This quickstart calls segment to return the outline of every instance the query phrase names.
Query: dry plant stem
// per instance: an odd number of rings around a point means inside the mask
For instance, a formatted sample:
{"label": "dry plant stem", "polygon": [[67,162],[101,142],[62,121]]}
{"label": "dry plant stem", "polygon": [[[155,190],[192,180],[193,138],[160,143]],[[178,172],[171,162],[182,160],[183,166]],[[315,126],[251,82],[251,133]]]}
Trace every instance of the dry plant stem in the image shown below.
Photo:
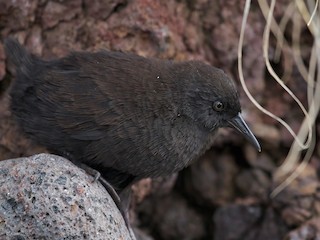
{"label": "dry plant stem", "polygon": [[305,81],[308,81],[308,76],[309,74],[307,68],[304,63],[301,54],[300,46],[300,42],[301,28],[302,30],[301,24],[301,20],[299,15],[297,15],[292,18],[293,25],[292,38],[292,48],[293,56],[299,71]]}
{"label": "dry plant stem", "polygon": [[[284,44],[288,45],[287,41],[286,40],[283,35],[283,33],[285,30],[285,29],[295,10],[295,3],[293,2],[291,2],[285,11],[284,15],[280,21],[279,25],[280,31],[277,31],[276,37],[277,41],[276,49],[275,52],[274,57],[275,61],[279,61],[281,53],[281,51],[283,48]],[[289,75],[290,75],[292,71],[290,71]]]}
{"label": "dry plant stem", "polygon": [[[280,56],[282,47],[283,47],[284,41],[287,45],[288,44],[285,38],[283,33],[284,31],[283,30],[287,24],[291,11],[289,11],[290,9],[288,8],[285,12],[284,17],[281,19],[287,20],[283,22],[284,26],[278,25],[273,17],[272,16],[271,25],[271,30],[273,34],[276,38],[277,40],[277,44],[274,56],[274,60],[277,61],[279,61]],[[258,0],[259,5],[265,19],[267,19],[270,9],[268,4],[266,0]]]}
{"label": "dry plant stem", "polygon": [[[300,12],[301,15],[306,23],[311,19],[311,17],[305,4],[304,1],[298,0],[295,1],[297,7]],[[318,34],[317,24],[316,26],[315,21],[311,21],[310,22],[308,26],[307,24],[307,26],[314,37],[315,36]],[[314,18],[312,18],[312,20],[316,19]]]}
{"label": "dry plant stem", "polygon": [[[297,177],[301,174],[307,165],[314,151],[315,145],[315,137],[313,137],[309,148],[308,149],[302,162],[288,178],[273,190],[270,197],[274,197],[286,187]],[[280,167],[275,177],[280,177],[289,172],[294,166],[286,166],[289,164],[291,165],[292,161],[289,159],[297,159],[301,154],[300,150],[295,141],[292,146],[284,164]],[[310,107],[310,115],[313,121],[314,122],[319,110],[320,96],[320,74],[318,74],[317,79],[316,92],[315,90],[314,98]],[[299,132],[298,137],[306,138],[307,132],[308,131],[306,125],[307,125],[306,120],[303,123],[302,127]],[[315,136],[315,127],[313,124],[313,133]]]}
{"label": "dry plant stem", "polygon": [[309,26],[313,19],[316,13],[317,7],[318,9],[318,4],[319,0],[317,0],[316,3],[316,4],[313,11],[309,21],[308,20],[307,26]]}
{"label": "dry plant stem", "polygon": [[[308,164],[311,157],[314,152],[315,144],[315,138],[312,138],[310,145],[301,163],[293,172],[293,173],[288,176],[290,177],[288,177],[272,191],[270,195],[271,198],[275,197],[278,194],[285,188],[291,184],[304,170]],[[277,173],[276,171],[276,175],[275,178],[281,177],[283,176],[281,172],[278,177],[277,175],[281,169],[279,169]],[[313,134],[316,134],[315,127],[313,127]]]}
{"label": "dry plant stem", "polygon": [[[304,78],[308,83],[308,95],[309,111],[307,111],[299,100],[283,82],[274,71],[270,63],[268,54],[270,31],[272,30],[276,37],[282,49],[284,43],[286,44],[283,34],[286,25],[290,17],[283,18],[281,26],[278,26],[273,17],[273,13],[276,0],[271,0],[270,8],[265,0],[258,0],[261,9],[267,21],[263,37],[263,50],[266,67],[271,75],[277,82],[296,102],[304,113],[305,117],[298,134],[295,134],[288,124],[262,107],[251,95],[246,86],[243,75],[242,66],[242,51],[244,31],[250,8],[250,0],[246,0],[239,41],[238,56],[238,68],[240,80],[245,92],[249,98],[257,108],[269,116],[275,119],[288,129],[289,133],[294,137],[294,141],[283,165],[280,167],[275,176],[282,176],[288,173],[294,169],[303,149],[308,149],[302,162],[288,178],[283,182],[273,191],[272,196],[274,196],[291,183],[304,169],[312,155],[315,145],[315,133],[314,122],[319,110],[320,96],[320,74],[318,74],[318,79],[316,89],[313,89],[314,83],[314,78],[316,67],[316,62],[320,65],[317,56],[320,56],[319,45],[319,38],[316,38],[317,43],[313,50],[318,54],[311,53],[309,69],[307,70],[301,58],[300,45],[301,26],[299,21],[294,20],[293,47],[294,58],[299,71]],[[309,28],[312,34],[319,31],[314,29],[315,25],[316,12],[315,10],[311,18],[304,4],[297,0],[296,5],[301,4],[298,8],[302,14],[304,20],[308,19],[309,23]],[[290,9],[286,11],[288,17],[294,11],[294,6],[290,3]]]}
{"label": "dry plant stem", "polygon": [[[256,101],[249,91],[244,80],[243,72],[242,67],[242,48],[243,44],[244,32],[250,8],[251,1],[247,0],[245,6],[242,23],[239,41],[238,54],[238,68],[240,81],[245,92],[248,97],[259,110],[276,120],[284,126],[297,141],[300,147],[304,149],[308,148],[311,141],[312,131],[311,124],[309,124],[309,132],[308,139],[306,143],[302,143],[297,137],[293,130],[287,123],[264,108]],[[266,63],[267,68],[270,73],[275,79],[290,95],[297,103],[302,110],[306,117],[309,118],[308,114],[302,104],[297,98],[290,90],[281,80],[273,70],[271,66],[270,62],[268,58],[268,46],[269,42],[270,28],[275,1],[273,0],[271,4],[270,10],[268,15],[267,24],[264,34],[264,44],[263,48],[264,52],[264,56]]]}
{"label": "dry plant stem", "polygon": [[[281,42],[285,41],[285,40],[282,29],[280,28],[273,17],[274,16],[272,16],[270,28],[272,32],[279,42]],[[270,9],[266,0],[258,0],[259,5],[261,10],[263,14],[265,19],[267,19],[268,15],[268,13],[270,10]]]}
{"label": "dry plant stem", "polygon": [[[319,70],[320,68],[320,43],[319,30],[314,28],[319,24],[319,16],[315,18],[316,12],[313,16],[313,22],[316,22],[316,24],[310,24],[310,20],[309,23],[310,32],[314,34],[315,42],[313,46],[311,55],[309,63],[308,79],[308,95],[309,113],[313,126],[313,131],[315,136],[315,129],[314,123],[319,111],[320,105],[320,74],[317,70],[317,80],[315,89],[313,88],[314,84],[314,79],[316,68]],[[315,147],[315,137],[312,140],[310,147],[306,153],[304,158],[302,162],[292,174],[272,192],[271,197],[276,195],[287,186],[304,170],[312,155]],[[299,147],[295,141],[292,146],[286,160],[279,170],[279,172],[286,173],[292,169],[291,163],[290,159],[297,159],[300,155]],[[302,139],[305,139],[307,134],[306,120],[305,120],[297,136]],[[308,17],[306,11],[300,5],[300,13],[305,14],[304,18],[305,22]],[[317,7],[317,3],[315,7]]]}
{"label": "dry plant stem", "polygon": [[312,100],[315,93],[315,85],[314,87],[315,82],[314,82],[316,70],[317,68],[317,53],[316,42],[314,42],[312,49],[310,58],[309,63],[309,68],[308,73],[309,71],[308,80],[308,86],[307,91],[308,97],[308,101],[309,107],[312,103]]}
{"label": "dry plant stem", "polygon": [[[308,112],[300,101],[284,83],[274,71],[270,63],[268,56],[269,39],[270,35],[270,27],[273,14],[276,0],[272,0],[271,3],[266,25],[263,37],[263,50],[266,67],[267,67],[268,71],[271,75],[277,82],[295,101],[303,112],[308,123],[308,127],[309,129],[308,133],[308,137],[305,143],[303,143],[300,138],[297,138],[297,136],[291,128],[287,128],[290,133],[294,136],[295,140],[299,145],[302,149],[307,149],[310,145],[310,144],[312,137],[312,126]],[[285,124],[288,126],[286,122]]]}
{"label": "dry plant stem", "polygon": [[[315,58],[320,56],[320,40],[318,35],[314,35],[315,39],[315,47],[313,47],[312,52],[310,59],[310,65],[307,78],[308,84],[308,92],[309,112],[311,119],[311,123],[314,124],[317,115],[319,110],[319,100],[318,100],[320,92],[319,83],[319,73],[317,79],[317,85],[315,90],[313,91],[314,84],[314,80],[316,60]],[[287,157],[285,161],[281,167],[281,170],[285,173],[290,171],[294,165],[292,159],[298,158],[300,154],[298,152],[299,146],[294,142]],[[298,135],[299,139],[306,138],[306,121],[304,121]],[[313,34],[319,31],[316,29],[310,29]],[[314,28],[316,24],[312,24],[308,27]],[[319,59],[317,59],[318,67],[319,69]],[[304,20],[309,19],[305,15]],[[304,13],[304,11],[300,11],[300,13]]]}
{"label": "dry plant stem", "polygon": [[[271,27],[271,29],[277,41],[276,47],[273,58],[274,61],[279,62],[281,54],[285,46],[289,48],[289,45],[285,38],[283,33],[284,33],[286,27],[290,19],[291,19],[296,7],[294,2],[291,2],[285,11],[279,25],[278,26],[274,18],[272,18]],[[270,10],[267,1],[261,1],[263,0],[259,1],[258,2],[261,10],[265,18],[266,19],[267,19],[269,10]],[[288,68],[287,70],[286,68],[283,76],[283,80],[286,76],[291,76],[292,72],[292,68]],[[290,77],[285,78],[289,80]]]}

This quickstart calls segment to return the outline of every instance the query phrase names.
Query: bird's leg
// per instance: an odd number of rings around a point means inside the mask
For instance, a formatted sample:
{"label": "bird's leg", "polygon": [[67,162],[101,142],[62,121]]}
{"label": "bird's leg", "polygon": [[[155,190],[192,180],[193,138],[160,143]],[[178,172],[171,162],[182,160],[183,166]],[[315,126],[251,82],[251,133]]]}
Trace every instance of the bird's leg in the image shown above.
{"label": "bird's leg", "polygon": [[109,194],[112,198],[120,212],[125,222],[127,228],[129,232],[130,237],[132,240],[136,240],[135,235],[131,227],[129,220],[129,211],[131,196],[131,185],[130,185],[123,190],[118,196],[118,194],[112,186],[103,178],[99,172],[93,169],[91,169],[99,173],[95,175],[95,177],[94,181],[99,180],[101,184],[105,187]]}
{"label": "bird's leg", "polygon": [[133,231],[130,225],[129,220],[129,210],[131,199],[131,195],[132,191],[131,188],[131,184],[121,191],[119,195],[121,200],[120,202],[121,206],[121,211],[128,228],[130,235],[132,239],[135,239],[135,236]]}
{"label": "bird's leg", "polygon": [[92,182],[97,182],[99,179],[99,181],[104,187],[108,192],[111,197],[120,211],[121,206],[120,199],[120,198],[118,194],[115,190],[110,183],[109,183],[101,176],[100,172],[92,168],[85,164],[81,163],[77,163],[77,165],[81,168],[86,171],[86,173],[90,175],[94,178]]}
{"label": "bird's leg", "polygon": [[129,222],[129,215],[128,213],[130,200],[131,198],[131,187],[128,187],[121,192],[120,194],[120,198],[118,194],[111,184],[101,176],[100,172],[92,168],[85,164],[81,163],[77,163],[77,165],[87,172],[87,174],[88,174],[94,177],[93,182],[99,181],[104,187],[107,191],[113,200],[121,214],[125,222],[127,228],[129,232],[131,239],[134,240],[136,239],[132,229]]}
{"label": "bird's leg", "polygon": [[102,184],[114,201],[116,205],[119,209],[119,211],[121,206],[120,199],[120,198],[118,194],[109,182],[104,179],[101,175],[100,172],[92,168],[85,164],[81,163],[81,168],[85,170],[87,174],[91,175],[94,178],[92,182],[96,182],[99,180],[100,183]]}

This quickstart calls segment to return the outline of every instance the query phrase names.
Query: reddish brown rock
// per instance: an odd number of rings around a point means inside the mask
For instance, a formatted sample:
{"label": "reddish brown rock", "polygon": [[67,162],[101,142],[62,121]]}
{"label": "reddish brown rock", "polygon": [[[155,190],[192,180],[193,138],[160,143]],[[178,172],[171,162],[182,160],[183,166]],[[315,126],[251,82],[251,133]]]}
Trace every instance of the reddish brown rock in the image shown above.
{"label": "reddish brown rock", "polygon": [[38,6],[38,0],[9,0],[7,1],[0,1],[0,30],[4,32],[6,35],[12,31],[15,31],[28,28],[34,23],[36,16],[36,10]]}
{"label": "reddish brown rock", "polygon": [[237,167],[235,164],[235,160],[231,154],[210,150],[197,163],[189,167],[183,174],[183,185],[187,194],[188,194],[189,198],[195,200],[198,204],[212,207],[225,204],[233,199],[235,192],[235,187],[234,183],[236,175],[238,171]]}
{"label": "reddish brown rock", "polygon": [[84,0],[83,2],[83,6],[85,13],[89,16],[93,18],[101,19],[105,19],[109,17],[112,12],[120,11],[121,9],[125,7],[128,1],[126,0],[98,0],[94,1],[88,0]]}
{"label": "reddish brown rock", "polygon": [[[274,198],[269,198],[268,192],[285,179],[283,178],[270,180],[285,157],[293,140],[288,131],[274,120],[257,110],[239,87],[244,117],[261,143],[263,152],[258,154],[240,135],[233,131],[223,130],[217,138],[213,153],[209,154],[181,174],[151,181],[145,180],[136,185],[130,221],[157,239],[183,239],[188,234],[193,238],[202,237],[208,239],[218,236],[225,240],[232,236],[241,239],[282,240],[285,235],[291,240],[318,237],[316,223],[320,214],[319,172],[320,146],[318,139],[316,150],[309,166],[294,182]],[[240,28],[245,1],[202,0],[182,1],[171,0],[165,1],[139,0],[99,0],[95,1],[83,0],[60,1],[52,0],[0,0],[0,160],[46,151],[24,137],[15,124],[8,109],[7,91],[13,78],[4,71],[11,66],[6,66],[2,45],[3,39],[9,35],[16,37],[32,52],[48,58],[61,57],[73,50],[98,50],[102,48],[135,52],[141,55],[179,60],[199,59],[221,68],[234,78],[239,86],[237,68],[237,51]],[[261,45],[265,21],[257,2],[251,0],[252,4],[245,33],[243,52],[244,77],[250,91],[261,104],[280,116],[297,132],[303,116],[291,97],[271,78],[265,67]],[[306,84],[295,67],[291,48],[285,47],[280,60],[274,59],[275,41],[271,38],[269,49],[270,60],[275,70],[306,106]],[[229,210],[218,208],[215,215],[220,217],[216,220],[221,223],[227,218],[230,225],[213,233],[210,227],[212,211],[217,207],[228,208],[227,203],[233,203]],[[307,62],[313,40],[304,26],[301,38],[303,60]],[[277,21],[284,15],[289,0],[276,2],[275,17]],[[238,231],[236,214],[244,213],[243,222]],[[183,232],[183,225],[193,224],[190,231]],[[290,24],[285,31],[285,36],[292,36]],[[252,207],[260,212],[259,217],[249,211]],[[144,206],[144,213],[134,214],[140,206]],[[231,227],[235,227],[238,235],[232,235]],[[175,222],[184,216],[186,223]],[[290,233],[285,227],[295,228]],[[317,130],[320,134],[319,120]],[[245,234],[239,237],[239,232]]]}
{"label": "reddish brown rock", "polygon": [[238,188],[244,196],[251,196],[258,197],[261,201],[265,202],[267,201],[271,185],[271,180],[269,176],[263,171],[259,169],[254,169],[250,170],[245,170],[243,171],[238,175],[236,179],[236,183]]}
{"label": "reddish brown rock", "polygon": [[164,239],[168,240],[181,239],[192,240],[201,239],[206,236],[205,224],[204,220],[200,214],[186,201],[186,199],[179,195],[172,192],[172,194],[158,198],[152,199],[152,201],[147,200],[144,204],[139,207],[141,210],[140,214],[143,214],[145,218],[147,216],[144,214],[151,214],[153,220],[150,224],[150,221],[142,224],[153,228],[155,239]]}
{"label": "reddish brown rock", "polygon": [[214,225],[214,229],[213,233],[214,235],[214,239],[225,240],[238,240],[245,239],[250,240],[245,237],[249,234],[252,234],[252,231],[256,231],[254,228],[257,223],[262,216],[262,211],[261,207],[253,205],[230,205],[219,208],[215,213],[213,219]]}
{"label": "reddish brown rock", "polygon": [[72,1],[61,2],[61,3],[53,1],[49,1],[46,5],[43,11],[42,18],[42,24],[44,29],[51,28],[57,25],[59,22],[64,21],[68,21],[75,17],[75,16],[80,14],[81,10],[81,0],[70,0]]}
{"label": "reddish brown rock", "polygon": [[278,214],[273,208],[269,207],[267,207],[267,208],[264,212],[263,218],[258,226],[256,226],[257,232],[256,236],[251,240],[254,240],[258,239],[267,240],[283,240],[284,237],[288,229],[284,222]]}
{"label": "reddish brown rock", "polygon": [[220,208],[217,210],[214,216],[214,239],[225,240],[244,240],[242,239],[250,240],[263,239],[282,240],[284,235],[286,231],[286,228],[280,217],[270,208],[263,212],[261,206],[254,205],[240,204],[238,205],[231,205]]}
{"label": "reddish brown rock", "polygon": [[[318,208],[320,204],[319,199],[319,180],[316,173],[315,169],[308,165],[303,172],[295,179],[283,190],[277,195],[272,199],[272,203],[281,213],[283,220],[290,226],[298,226],[310,219],[319,215]],[[274,177],[274,182],[275,186],[281,183],[285,179],[290,175],[286,175],[281,177],[279,173]]]}
{"label": "reddish brown rock", "polygon": [[285,240],[301,240],[312,239],[316,240],[320,239],[320,218],[318,217],[308,221],[298,228],[289,232],[285,238]]}
{"label": "reddish brown rock", "polygon": [[6,73],[5,70],[6,65],[5,64],[5,57],[3,45],[4,44],[0,43],[0,82],[3,79]]}
{"label": "reddish brown rock", "polygon": [[32,50],[32,53],[36,54],[40,56],[42,55],[43,48],[43,44],[42,31],[41,27],[37,25],[36,25],[32,27],[26,41],[26,46],[27,48]]}

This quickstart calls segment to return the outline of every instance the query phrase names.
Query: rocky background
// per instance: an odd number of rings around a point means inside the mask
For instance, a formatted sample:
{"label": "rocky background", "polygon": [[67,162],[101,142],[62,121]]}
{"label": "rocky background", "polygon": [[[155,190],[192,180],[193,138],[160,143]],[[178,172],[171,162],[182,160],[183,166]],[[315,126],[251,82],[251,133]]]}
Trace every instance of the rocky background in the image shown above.
{"label": "rocky background", "polygon": [[[320,195],[319,180],[320,176],[319,143],[309,164],[303,173],[289,186],[273,199],[269,194],[279,182],[273,181],[273,174],[285,158],[293,139],[287,131],[273,120],[259,112],[249,101],[240,89],[244,116],[261,143],[263,151],[259,154],[239,135],[232,131],[222,131],[215,145],[196,163],[178,174],[164,179],[144,180],[133,186],[134,196],[131,208],[131,221],[141,239],[173,240],[178,239],[251,240],[286,239],[291,240],[320,239]],[[238,82],[237,67],[237,51],[244,1],[202,0],[169,0],[165,1],[149,0],[67,0],[0,0],[0,160],[46,152],[44,148],[29,141],[23,136],[15,124],[8,109],[9,99],[7,94],[13,77],[9,73],[3,48],[3,39],[9,35],[14,36],[32,52],[48,59],[65,55],[71,50],[85,50],[94,51],[102,48],[134,52],[143,56],[180,60],[199,59],[221,68]],[[252,93],[261,104],[286,121],[297,131],[303,117],[296,104],[268,75],[263,61],[261,45],[265,20],[256,2],[253,0],[246,30],[243,50],[244,72],[245,78]],[[306,105],[306,84],[295,69],[290,51],[277,62],[271,62],[280,76],[288,69],[293,70],[285,78],[290,80],[287,84]],[[310,55],[311,35],[303,28],[302,46],[305,59]],[[275,18],[280,19],[290,1],[282,0],[276,3]],[[291,30],[290,23],[285,34],[290,42]],[[275,43],[271,40],[270,54],[272,58]],[[320,127],[318,120],[318,132]]]}

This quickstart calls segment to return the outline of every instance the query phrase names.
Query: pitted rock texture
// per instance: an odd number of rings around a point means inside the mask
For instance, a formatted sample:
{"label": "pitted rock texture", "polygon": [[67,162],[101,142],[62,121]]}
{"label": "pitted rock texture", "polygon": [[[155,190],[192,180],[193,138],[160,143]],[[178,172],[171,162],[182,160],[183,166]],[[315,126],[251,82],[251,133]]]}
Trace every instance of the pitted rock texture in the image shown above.
{"label": "pitted rock texture", "polygon": [[129,233],[127,229],[122,216],[112,199],[102,185],[93,181],[93,177],[87,174],[69,161],[61,157],[48,154],[41,154],[26,158],[21,158],[6,160],[0,162],[0,239],[111,239],[130,239]]}

